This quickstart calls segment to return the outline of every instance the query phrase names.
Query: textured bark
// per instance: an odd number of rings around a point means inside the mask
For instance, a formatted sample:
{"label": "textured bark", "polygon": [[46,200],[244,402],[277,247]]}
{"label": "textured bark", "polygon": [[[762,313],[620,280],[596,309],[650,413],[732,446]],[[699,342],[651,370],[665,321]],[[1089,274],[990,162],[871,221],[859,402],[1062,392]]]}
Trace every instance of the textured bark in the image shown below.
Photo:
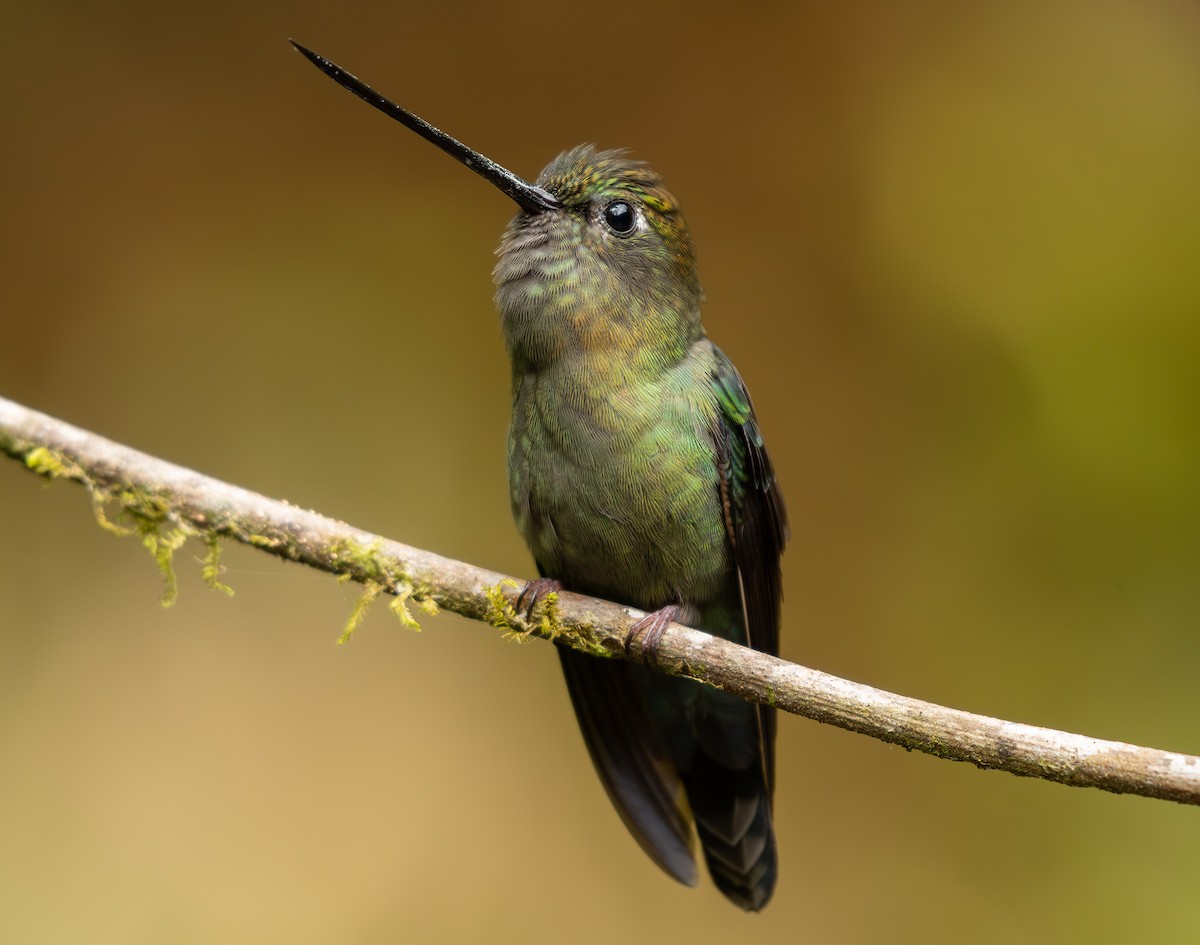
{"label": "textured bark", "polygon": [[520,584],[512,578],[390,540],[151,457],[0,398],[0,450],[43,474],[84,483],[99,506],[116,504],[144,535],[160,531],[206,539],[231,538],[277,556],[357,580],[371,589],[439,607],[516,632],[531,632],[596,655],[642,662],[659,671],[690,677],[752,701],[943,758],[1071,785],[1200,804],[1200,757],[1119,743],[981,716],[883,691],[781,660],[676,624],[670,626],[654,654],[646,654],[629,630],[642,612],[616,604],[565,592],[527,623],[512,610]]}

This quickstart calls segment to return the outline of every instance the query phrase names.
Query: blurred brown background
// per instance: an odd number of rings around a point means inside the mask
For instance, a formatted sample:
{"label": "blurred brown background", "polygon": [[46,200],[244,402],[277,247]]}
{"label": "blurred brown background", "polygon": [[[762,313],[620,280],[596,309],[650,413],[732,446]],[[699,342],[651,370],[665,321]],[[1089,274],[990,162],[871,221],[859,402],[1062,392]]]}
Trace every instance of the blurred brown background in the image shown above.
{"label": "blurred brown background", "polygon": [[[1200,653],[1200,13],[1188,2],[777,5],[738,19],[727,7],[648,4],[629,15],[589,5],[234,4],[6,4],[0,12],[0,188],[0,393],[152,453],[420,546],[525,576],[532,567],[508,516],[504,463],[508,370],[491,301],[491,252],[513,207],[480,180],[323,78],[285,43],[293,35],[518,172],[532,175],[559,150],[584,140],[633,148],[661,170],[689,213],[708,297],[706,325],[749,380],[790,505],[794,534],[786,559],[785,656],[858,680],[987,714],[1200,753],[1196,676]],[[781,720],[778,813],[784,872],[774,904],[759,918],[740,915],[709,884],[689,891],[662,877],[625,834],[590,769],[548,645],[516,646],[450,615],[405,632],[379,605],[351,646],[334,648],[355,590],[240,548],[226,552],[232,600],[203,589],[192,555],[180,555],[180,603],[163,611],[160,578],[142,548],[99,531],[77,487],[48,488],[8,461],[0,473],[0,942],[128,943],[783,941],[825,942],[1194,941],[1200,819],[1195,809],[977,772],[789,717]]]}

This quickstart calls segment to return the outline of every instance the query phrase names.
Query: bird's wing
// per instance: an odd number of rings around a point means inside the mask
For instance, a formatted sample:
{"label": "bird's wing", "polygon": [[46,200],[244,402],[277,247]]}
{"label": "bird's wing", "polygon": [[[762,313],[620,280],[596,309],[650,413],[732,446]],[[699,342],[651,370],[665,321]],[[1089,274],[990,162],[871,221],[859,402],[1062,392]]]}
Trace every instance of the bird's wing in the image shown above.
{"label": "bird's wing", "polygon": [[[788,523],[783,499],[745,386],[736,369],[720,349],[714,347],[715,360],[711,378],[720,409],[713,433],[725,516],[725,525],[740,582],[748,645],[757,650],[778,656],[781,595],[780,556],[788,537]],[[775,711],[760,706],[768,781],[773,786]]]}
{"label": "bird's wing", "polygon": [[781,584],[779,559],[789,534],[783,499],[745,385],[732,363],[716,348],[712,382],[721,408],[714,434],[725,513],[725,526],[741,581],[748,622],[748,644],[756,650],[778,655]]}

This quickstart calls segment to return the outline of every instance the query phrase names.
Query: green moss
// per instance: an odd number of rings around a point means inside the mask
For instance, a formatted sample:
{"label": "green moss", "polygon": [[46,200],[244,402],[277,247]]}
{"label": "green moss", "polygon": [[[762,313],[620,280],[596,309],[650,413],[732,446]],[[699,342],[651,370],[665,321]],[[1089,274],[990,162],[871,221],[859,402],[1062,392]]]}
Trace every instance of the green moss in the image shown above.
{"label": "green moss", "polygon": [[164,594],[161,602],[164,607],[170,607],[176,602],[178,588],[177,578],[173,565],[173,554],[186,542],[188,535],[183,528],[173,528],[163,532],[156,528],[145,530],[141,537],[142,543],[153,556],[165,582]]}
{"label": "green moss", "polygon": [[539,600],[534,610],[533,616],[536,621],[536,632],[545,639],[553,640],[566,632],[563,626],[561,609],[559,605],[559,597],[557,592],[551,591]]}
{"label": "green moss", "polygon": [[572,628],[563,628],[562,633],[575,640],[578,645],[576,647],[594,656],[607,659],[612,659],[615,654],[597,639],[594,626],[589,623],[582,623]]}
{"label": "green moss", "polygon": [[339,646],[344,645],[361,625],[372,603],[386,589],[381,585],[374,582],[365,582],[362,593],[355,605],[337,642]]}
{"label": "green moss", "polygon": [[[301,559],[301,549],[293,538],[252,534],[226,524],[220,527],[182,520],[158,494],[127,485],[107,485],[96,481],[88,472],[57,451],[41,446],[25,449],[22,443],[20,452],[28,469],[48,479],[70,479],[80,482],[87,490],[97,523],[105,530],[122,537],[136,536],[151,554],[165,581],[163,604],[170,607],[178,597],[178,581],[174,566],[174,555],[190,537],[202,541],[207,549],[201,559],[201,576],[208,588],[232,595],[233,589],[221,581],[220,538],[231,536],[293,560]],[[330,549],[331,563],[340,580],[356,579],[365,586],[337,641],[343,645],[361,625],[372,602],[384,591],[396,596],[388,608],[408,629],[421,630],[409,607],[413,604],[431,617],[439,613],[434,587],[427,583],[415,585],[409,576],[387,559],[378,540],[368,545],[345,539]],[[559,622],[555,600],[548,601],[536,630],[550,636]]]}
{"label": "green moss", "polygon": [[378,541],[366,545],[347,539],[335,543],[331,548],[329,553],[332,562],[339,571],[349,574],[359,580],[379,583],[389,590],[407,581],[407,577],[401,572],[390,565],[382,555],[382,544]]}
{"label": "green moss", "polygon": [[233,591],[217,579],[220,572],[217,534],[180,520],[172,514],[165,500],[149,491],[128,486],[107,486],[97,482],[81,467],[56,451],[40,446],[28,450],[23,458],[28,469],[48,479],[69,479],[80,482],[87,489],[96,521],[105,530],[122,537],[136,536],[151,555],[164,579],[163,606],[172,606],[177,598],[178,582],[173,564],[174,554],[189,538],[198,537],[206,542],[208,549],[202,564],[202,575],[208,587],[228,593]]}
{"label": "green moss", "polygon": [[488,608],[484,618],[490,625],[502,631],[505,638],[524,643],[530,636],[531,628],[527,627],[524,620],[517,614],[504,592],[505,586],[516,588],[518,583],[510,579],[506,579],[495,585],[481,587],[488,602]]}
{"label": "green moss", "polygon": [[[422,629],[419,623],[412,615],[407,606],[408,601],[412,598],[413,590],[411,585],[406,582],[396,588],[395,596],[389,604],[389,609],[400,621],[406,628],[418,632]],[[424,601],[418,601],[418,605],[423,605]]]}
{"label": "green moss", "polygon": [[[434,590],[427,584],[415,585],[406,573],[397,567],[383,554],[382,543],[378,541],[365,545],[349,540],[342,540],[330,549],[331,564],[339,571],[340,580],[354,579],[378,588],[371,596],[371,601],[383,590],[395,596],[388,608],[404,626],[415,631],[420,631],[421,627],[409,608],[410,603],[415,604],[427,615],[436,616],[440,609],[433,598]],[[360,601],[351,617],[352,628],[349,623],[338,642],[344,643],[361,621],[361,616],[356,618]]]}
{"label": "green moss", "polygon": [[86,478],[81,468],[72,463],[60,454],[46,447],[36,447],[25,453],[25,463],[28,468],[37,474],[51,479],[64,478],[79,479],[86,482]]}
{"label": "green moss", "polygon": [[480,588],[489,603],[484,619],[494,627],[502,631],[505,638],[520,642],[525,642],[536,636],[551,640],[564,638],[570,641],[573,647],[603,658],[611,658],[613,654],[596,639],[593,627],[589,624],[579,624],[572,627],[564,624],[558,593],[550,592],[541,599],[528,617],[519,614],[511,604],[505,592],[506,587],[514,588],[519,586],[515,580],[507,579],[495,585]]}
{"label": "green moss", "polygon": [[223,573],[224,569],[220,562],[221,549],[218,537],[214,534],[210,533],[203,537],[207,547],[206,553],[202,561],[201,571],[202,579],[209,588],[224,593],[228,596],[233,596],[234,592],[232,588],[220,581],[219,577]]}
{"label": "green moss", "polygon": [[517,588],[517,582],[507,579],[496,585],[482,589],[488,601],[487,621],[493,626],[504,631],[505,638],[524,643],[535,635],[552,641],[567,632],[563,626],[558,594],[552,591],[539,599],[528,616],[519,615],[509,601],[504,591],[505,586]]}

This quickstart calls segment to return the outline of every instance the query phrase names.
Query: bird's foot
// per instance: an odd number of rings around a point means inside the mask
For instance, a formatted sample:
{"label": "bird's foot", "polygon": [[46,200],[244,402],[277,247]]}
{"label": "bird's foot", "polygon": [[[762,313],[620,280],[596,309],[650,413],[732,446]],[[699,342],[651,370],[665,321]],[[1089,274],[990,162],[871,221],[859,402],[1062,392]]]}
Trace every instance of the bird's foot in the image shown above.
{"label": "bird's foot", "polygon": [[535,608],[548,594],[564,590],[561,581],[543,577],[527,583],[518,596],[516,604],[517,613],[523,613],[526,619],[532,619]]}
{"label": "bird's foot", "polygon": [[646,662],[657,662],[657,649],[668,625],[677,619],[681,609],[679,605],[668,605],[641,618],[630,627],[630,633],[626,640],[625,649],[628,655],[634,640],[640,639],[640,648]]}

